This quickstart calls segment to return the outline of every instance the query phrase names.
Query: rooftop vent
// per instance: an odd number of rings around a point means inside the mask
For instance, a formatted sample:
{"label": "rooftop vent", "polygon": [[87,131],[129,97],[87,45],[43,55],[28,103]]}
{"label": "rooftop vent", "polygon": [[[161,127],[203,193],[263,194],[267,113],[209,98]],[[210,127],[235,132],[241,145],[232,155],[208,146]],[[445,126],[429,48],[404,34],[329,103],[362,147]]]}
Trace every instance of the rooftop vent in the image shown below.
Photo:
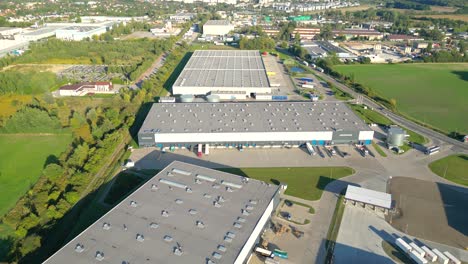
{"label": "rooftop vent", "polygon": [[151,190],[158,190],[159,188],[156,184],[152,184],[151,186]]}
{"label": "rooftop vent", "polygon": [[225,242],[231,243],[233,239],[227,236],[225,236],[224,239]]}
{"label": "rooftop vent", "polygon": [[154,222],[153,221],[150,225],[150,228],[155,229],[159,227],[159,224],[158,224]]}
{"label": "rooftop vent", "polygon": [[197,211],[194,209],[190,209],[189,212],[192,216],[193,215],[197,214]]}
{"label": "rooftop vent", "polygon": [[212,257],[213,255],[213,258],[217,259],[221,259],[222,257],[222,255],[216,252],[213,252]]}
{"label": "rooftop vent", "polygon": [[185,189],[187,193],[192,193],[192,189],[188,187]]}
{"label": "rooftop vent", "polygon": [[226,189],[227,192],[233,192],[232,188],[227,186]]}
{"label": "rooftop vent", "polygon": [[210,194],[206,193],[203,195],[205,198],[211,198],[212,196]]}
{"label": "rooftop vent", "polygon": [[164,217],[168,217],[169,215],[168,211],[164,210],[161,212],[161,215]]}
{"label": "rooftop vent", "polygon": [[195,179],[195,183],[200,184],[202,183],[199,179]]}
{"label": "rooftop vent", "polygon": [[222,245],[218,245],[217,249],[222,252],[226,252],[227,248],[226,247]]}
{"label": "rooftop vent", "polygon": [[171,186],[177,187],[182,189],[186,189],[187,187],[186,185],[172,181],[165,179],[161,178],[159,181],[159,182],[164,183]]}
{"label": "rooftop vent", "polygon": [[235,238],[235,233],[233,232],[227,232],[226,235],[228,237],[233,238],[231,239]]}
{"label": "rooftop vent", "polygon": [[131,207],[137,207],[138,205],[139,204],[135,201],[131,201],[130,204]]}
{"label": "rooftop vent", "polygon": [[75,251],[79,253],[83,252],[84,250],[84,245],[78,243],[75,247]]}
{"label": "rooftop vent", "polygon": [[239,189],[242,188],[242,185],[233,183],[231,182],[226,181],[222,181],[222,184],[226,186],[229,186],[230,187]]}
{"label": "rooftop vent", "polygon": [[101,227],[105,230],[109,230],[111,227],[110,223],[104,222],[103,225],[103,227]]}
{"label": "rooftop vent", "polygon": [[196,226],[199,228],[204,228],[205,226],[203,222],[201,221],[196,221]]}
{"label": "rooftop vent", "polygon": [[104,259],[104,253],[100,251],[97,251],[95,257],[96,260],[101,261]]}
{"label": "rooftop vent", "polygon": [[223,196],[218,196],[218,201],[221,202],[225,202],[225,200]]}
{"label": "rooftop vent", "polygon": [[259,202],[256,200],[249,200],[249,203],[255,205]]}
{"label": "rooftop vent", "polygon": [[250,215],[250,212],[246,211],[248,210],[242,209],[242,214],[246,216]]}
{"label": "rooftop vent", "polygon": [[136,240],[140,242],[143,242],[144,240],[144,236],[141,234],[137,234],[136,236]]}
{"label": "rooftop vent", "polygon": [[179,245],[178,247],[175,247],[173,253],[178,256],[181,256],[183,253],[182,249]]}
{"label": "rooftop vent", "polygon": [[174,176],[171,172],[167,172],[167,176],[171,176],[170,177]]}
{"label": "rooftop vent", "polygon": [[242,226],[240,223],[236,222],[234,222],[233,226],[236,228],[240,229]]}
{"label": "rooftop vent", "polygon": [[221,206],[221,204],[219,202],[215,201],[214,200],[213,204],[215,207],[220,208]]}
{"label": "rooftop vent", "polygon": [[252,210],[255,208],[251,205],[246,205],[246,210]]}
{"label": "rooftop vent", "polygon": [[163,241],[170,242],[174,239],[170,236],[168,235],[165,235],[163,239],[165,240]]}
{"label": "rooftop vent", "polygon": [[189,171],[187,171],[176,169],[172,169],[172,172],[175,173],[185,175],[187,176],[193,174]]}
{"label": "rooftop vent", "polygon": [[214,184],[211,186],[215,189],[219,189],[220,187],[220,185],[218,184]]}
{"label": "rooftop vent", "polygon": [[176,199],[175,202],[177,204],[183,204],[183,200],[179,199]]}

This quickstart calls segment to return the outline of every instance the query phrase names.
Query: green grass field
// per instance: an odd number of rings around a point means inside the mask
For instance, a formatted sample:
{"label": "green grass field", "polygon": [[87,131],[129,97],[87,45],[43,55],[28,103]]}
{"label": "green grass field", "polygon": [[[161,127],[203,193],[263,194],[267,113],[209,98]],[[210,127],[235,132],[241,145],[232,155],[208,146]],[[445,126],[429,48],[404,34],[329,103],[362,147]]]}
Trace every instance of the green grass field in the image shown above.
{"label": "green grass field", "polygon": [[404,114],[409,116],[447,133],[456,132],[463,134],[468,134],[468,120],[466,116],[468,112],[468,104],[466,103],[468,98],[468,63],[448,64],[439,63],[437,64],[393,64],[371,65],[337,65],[335,69],[341,73],[349,76],[353,74],[357,82],[373,89],[376,93],[385,98],[389,99],[394,98],[397,102],[397,110]]}
{"label": "green grass field", "polygon": [[436,174],[453,182],[463,185],[468,186],[468,155],[452,155],[447,157],[437,160],[429,164],[429,168]]}
{"label": "green grass field", "polygon": [[239,169],[235,168],[224,168],[219,170],[251,178],[273,183],[275,184],[284,183],[288,185],[288,187],[285,194],[308,200],[319,200],[326,185],[335,180],[353,174],[354,170],[348,167],[299,167],[295,168],[243,168]]}
{"label": "green grass field", "polygon": [[49,156],[54,155],[58,157],[60,153],[64,151],[71,142],[71,135],[67,134],[48,136],[11,134],[13,135],[2,134],[0,137],[0,216],[6,213],[16,202],[37,180]]}

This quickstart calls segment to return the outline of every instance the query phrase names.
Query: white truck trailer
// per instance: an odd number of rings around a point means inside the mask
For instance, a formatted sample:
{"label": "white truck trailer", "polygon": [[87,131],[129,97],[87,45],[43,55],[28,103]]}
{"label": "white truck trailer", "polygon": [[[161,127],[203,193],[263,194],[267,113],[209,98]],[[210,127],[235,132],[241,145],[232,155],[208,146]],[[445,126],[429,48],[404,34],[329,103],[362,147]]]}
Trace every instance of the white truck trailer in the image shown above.
{"label": "white truck trailer", "polygon": [[396,239],[396,244],[403,252],[408,253],[412,250],[412,247],[401,238],[397,238],[399,239]]}
{"label": "white truck trailer", "polygon": [[461,261],[451,254],[450,252],[446,251],[444,253],[450,260],[452,262],[455,264],[461,264]]}
{"label": "white truck trailer", "polygon": [[430,249],[426,246],[422,246],[421,249],[423,249],[425,251],[426,255],[425,257],[431,262],[433,262],[437,261],[437,255]]}
{"label": "white truck trailer", "polygon": [[414,249],[415,253],[422,257],[423,258],[424,258],[426,253],[425,252],[424,250],[413,242],[409,243],[409,245]]}
{"label": "white truck trailer", "polygon": [[312,84],[302,84],[301,87],[304,88],[314,89],[314,85]]}
{"label": "white truck trailer", "polygon": [[209,144],[205,144],[205,155],[209,155],[209,148],[210,148]]}
{"label": "white truck trailer", "polygon": [[308,141],[306,144],[306,147],[310,155],[316,155],[316,153],[314,149],[310,143]]}
{"label": "white truck trailer", "polygon": [[427,264],[428,262],[425,258],[421,257],[415,250],[411,251],[410,251],[409,255],[416,263],[421,264]]}
{"label": "white truck trailer", "polygon": [[438,257],[438,259],[439,263],[444,264],[448,264],[449,262],[449,261],[448,257],[443,254],[443,253],[436,249],[432,249],[432,250]]}

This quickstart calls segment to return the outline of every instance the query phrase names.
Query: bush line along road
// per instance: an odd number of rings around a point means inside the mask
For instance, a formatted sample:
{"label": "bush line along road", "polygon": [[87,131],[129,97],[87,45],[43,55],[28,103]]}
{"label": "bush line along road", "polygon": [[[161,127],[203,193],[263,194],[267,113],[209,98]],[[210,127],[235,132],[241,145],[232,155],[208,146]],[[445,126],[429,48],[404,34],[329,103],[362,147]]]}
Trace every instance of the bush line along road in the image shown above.
{"label": "bush line along road", "polygon": [[435,139],[441,142],[453,145],[461,150],[468,151],[468,145],[462,142],[444,135],[433,130],[420,125],[401,116],[394,113],[383,106],[370,99],[366,96],[362,94],[356,92],[350,88],[337,81],[333,78],[323,73],[316,72],[317,75],[325,79],[344,91],[349,93],[356,98],[362,98],[362,102],[370,107],[374,108],[374,110],[384,115],[394,122],[411,130],[421,134],[426,137],[432,139],[434,144],[438,144],[439,143],[433,139]]}

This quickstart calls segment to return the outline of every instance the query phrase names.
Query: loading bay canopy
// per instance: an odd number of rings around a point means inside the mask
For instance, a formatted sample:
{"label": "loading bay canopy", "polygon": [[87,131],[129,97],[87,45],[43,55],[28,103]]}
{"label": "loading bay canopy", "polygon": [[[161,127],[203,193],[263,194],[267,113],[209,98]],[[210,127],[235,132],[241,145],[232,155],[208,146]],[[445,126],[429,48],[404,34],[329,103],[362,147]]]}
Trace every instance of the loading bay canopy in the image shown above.
{"label": "loading bay canopy", "polygon": [[392,199],[390,194],[376,191],[359,187],[348,185],[345,197],[346,200],[350,200],[367,204],[381,207],[382,208],[391,209]]}

